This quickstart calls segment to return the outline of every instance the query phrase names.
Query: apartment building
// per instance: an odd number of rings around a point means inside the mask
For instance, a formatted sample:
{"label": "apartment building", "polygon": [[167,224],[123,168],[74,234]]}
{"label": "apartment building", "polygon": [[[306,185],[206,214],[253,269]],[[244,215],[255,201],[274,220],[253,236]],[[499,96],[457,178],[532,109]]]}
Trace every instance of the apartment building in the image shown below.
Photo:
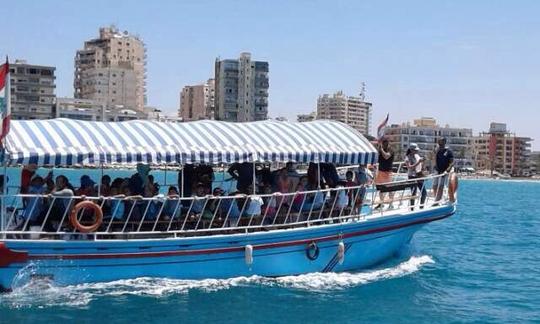
{"label": "apartment building", "polygon": [[16,60],[15,63],[10,63],[11,99],[11,105],[12,119],[46,119],[55,118],[55,108],[54,104],[56,96],[55,91],[56,86],[55,83],[55,67],[30,64],[23,60]]}
{"label": "apartment building", "polygon": [[474,152],[476,165],[477,169],[495,171],[499,173],[514,176],[529,176],[532,170],[531,155],[531,138],[519,136],[507,130],[507,125],[503,123],[499,123],[491,122],[489,131],[480,133],[474,140]]}
{"label": "apartment building", "polygon": [[109,107],[114,106],[122,106],[126,108],[143,111],[146,101],[146,51],[145,44],[138,36],[130,34],[126,31],[121,32],[114,26],[99,28],[99,38],[92,39],[85,42],[83,49],[76,51],[75,62],[74,97],[78,99],[89,99],[98,101]]}
{"label": "apartment building", "polygon": [[203,84],[190,86],[185,86],[180,93],[180,106],[178,114],[184,121],[188,121],[204,119],[215,119],[215,84],[214,79],[210,79]]}
{"label": "apartment building", "polygon": [[457,168],[474,167],[473,144],[474,144],[472,128],[451,127],[447,125],[443,126],[438,125],[436,119],[429,117],[423,117],[413,121],[413,123],[394,124],[385,129],[385,136],[389,141],[392,148],[396,155],[396,161],[404,160],[407,149],[411,143],[416,143],[420,149],[420,155],[426,158],[425,167],[431,171],[435,164],[435,153],[438,147],[437,140],[442,137],[446,138],[447,144],[454,154],[454,161]]}
{"label": "apartment building", "polygon": [[228,121],[242,122],[247,121],[264,120],[268,118],[268,112],[269,66],[268,62],[258,61],[251,60],[251,53],[241,53],[239,59],[226,59],[224,60],[216,59],[215,64],[215,107],[217,114],[216,119]]}
{"label": "apartment building", "polygon": [[371,123],[372,104],[365,101],[363,95],[357,96],[348,96],[343,93],[343,91],[339,91],[331,95],[329,94],[324,94],[318,97],[317,102],[316,119],[328,119],[342,122],[350,126],[365,135],[368,135],[370,131]]}

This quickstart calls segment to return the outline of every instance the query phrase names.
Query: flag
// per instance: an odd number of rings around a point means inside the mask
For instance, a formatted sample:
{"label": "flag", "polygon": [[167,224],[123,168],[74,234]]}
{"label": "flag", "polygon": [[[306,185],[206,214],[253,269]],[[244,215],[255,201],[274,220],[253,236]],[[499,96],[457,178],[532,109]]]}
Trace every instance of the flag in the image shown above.
{"label": "flag", "polygon": [[11,112],[10,91],[10,84],[9,65],[7,57],[6,59],[6,63],[0,66],[0,117],[1,123],[0,144],[6,136],[9,131],[10,127]]}
{"label": "flag", "polygon": [[389,115],[388,112],[386,117],[381,123],[378,127],[377,130],[377,137],[379,141],[384,137],[385,132],[385,128],[388,122],[389,118]]}

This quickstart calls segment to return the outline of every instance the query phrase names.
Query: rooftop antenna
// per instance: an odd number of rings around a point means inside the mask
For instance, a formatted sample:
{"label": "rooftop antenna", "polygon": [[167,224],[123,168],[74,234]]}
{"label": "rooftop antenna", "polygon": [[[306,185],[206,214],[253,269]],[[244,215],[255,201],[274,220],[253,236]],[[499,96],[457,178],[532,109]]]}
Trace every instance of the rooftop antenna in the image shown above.
{"label": "rooftop antenna", "polygon": [[366,87],[365,81],[361,83],[361,88],[360,95],[359,95],[362,101],[365,101]]}

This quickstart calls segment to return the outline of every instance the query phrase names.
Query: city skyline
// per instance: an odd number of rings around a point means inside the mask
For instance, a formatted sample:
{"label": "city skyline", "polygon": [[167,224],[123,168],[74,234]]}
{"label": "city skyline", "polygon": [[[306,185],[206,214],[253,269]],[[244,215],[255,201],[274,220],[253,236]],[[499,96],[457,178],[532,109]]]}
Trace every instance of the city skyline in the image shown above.
{"label": "city skyline", "polygon": [[[82,42],[95,36],[98,28],[115,23],[120,30],[140,35],[148,47],[148,105],[161,107],[173,114],[178,108],[178,92],[186,85],[198,83],[213,76],[215,58],[236,57],[240,52],[249,51],[255,57],[272,65],[269,104],[269,116],[285,116],[292,120],[299,114],[315,110],[318,95],[342,90],[350,95],[360,92],[362,81],[367,83],[367,100],[373,103],[373,125],[377,124],[388,111],[391,123],[399,123],[423,116],[433,116],[443,124],[471,128],[477,133],[486,130],[492,121],[507,123],[510,130],[524,136],[540,139],[540,129],[536,125],[539,114],[534,108],[540,97],[535,88],[540,78],[539,65],[536,60],[540,45],[529,41],[539,34],[540,21],[534,13],[540,4],[530,1],[492,4],[488,1],[466,2],[367,2],[361,3],[340,1],[331,5],[324,2],[267,3],[261,2],[185,2],[180,4],[164,1],[158,3],[133,6],[128,2],[107,3],[108,11],[103,11],[102,0],[91,7],[65,1],[35,3],[21,1],[9,5],[8,30],[0,54],[22,59],[34,64],[56,66],[58,97],[71,96],[73,92],[73,59]],[[28,12],[40,12],[30,20],[23,19]],[[533,149],[540,149],[538,140],[533,142]],[[402,14],[407,9],[411,14]]]}

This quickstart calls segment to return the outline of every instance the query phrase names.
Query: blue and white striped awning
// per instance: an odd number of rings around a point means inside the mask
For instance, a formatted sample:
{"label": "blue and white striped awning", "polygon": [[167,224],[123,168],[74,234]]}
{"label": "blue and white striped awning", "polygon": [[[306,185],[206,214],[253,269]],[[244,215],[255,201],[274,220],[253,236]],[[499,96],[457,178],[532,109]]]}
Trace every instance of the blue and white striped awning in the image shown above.
{"label": "blue and white striped awning", "polygon": [[8,161],[9,165],[34,163],[41,165],[85,165],[146,163],[150,164],[225,163],[252,161],[267,162],[267,161],[326,162],[341,164],[375,163],[377,151],[365,137],[352,128],[342,123],[324,120],[301,123],[280,122],[271,120],[245,123],[233,123],[208,120],[182,123],[166,123],[150,121],[100,122],[83,121],[67,119],[12,121],[11,130],[5,140]]}

